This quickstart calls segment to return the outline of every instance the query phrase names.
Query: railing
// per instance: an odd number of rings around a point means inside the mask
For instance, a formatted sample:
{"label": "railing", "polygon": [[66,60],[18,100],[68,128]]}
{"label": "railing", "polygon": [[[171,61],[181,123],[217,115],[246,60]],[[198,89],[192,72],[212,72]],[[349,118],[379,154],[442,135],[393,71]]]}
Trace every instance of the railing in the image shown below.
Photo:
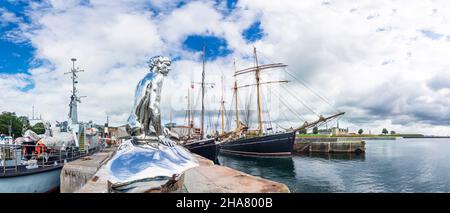
{"label": "railing", "polygon": [[[38,145],[28,145],[4,144],[0,144],[0,167],[3,171],[3,175],[10,171],[17,173],[19,172],[19,167],[32,166],[36,168],[41,168],[52,167],[72,161],[90,154],[89,150],[84,151],[80,151],[77,147],[73,147],[53,146],[51,148],[47,148],[47,151],[42,150],[42,153],[38,153],[36,152]],[[31,165],[29,160],[36,160],[36,164],[32,163]],[[96,148],[101,149],[102,145]]]}

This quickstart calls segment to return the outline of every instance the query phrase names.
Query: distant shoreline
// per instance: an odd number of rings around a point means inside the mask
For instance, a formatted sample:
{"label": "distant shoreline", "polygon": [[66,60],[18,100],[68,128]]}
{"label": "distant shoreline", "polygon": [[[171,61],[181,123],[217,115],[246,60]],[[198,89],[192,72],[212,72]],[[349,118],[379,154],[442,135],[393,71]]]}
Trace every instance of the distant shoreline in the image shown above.
{"label": "distant shoreline", "polygon": [[450,138],[450,136],[405,136],[402,138]]}
{"label": "distant shoreline", "polygon": [[318,138],[328,138],[349,139],[370,140],[395,140],[401,138],[409,139],[422,138],[450,138],[450,136],[429,136],[418,134],[406,134],[386,135],[350,135],[332,136],[328,135],[310,134],[297,134],[296,137],[299,138],[311,138],[309,139]]}

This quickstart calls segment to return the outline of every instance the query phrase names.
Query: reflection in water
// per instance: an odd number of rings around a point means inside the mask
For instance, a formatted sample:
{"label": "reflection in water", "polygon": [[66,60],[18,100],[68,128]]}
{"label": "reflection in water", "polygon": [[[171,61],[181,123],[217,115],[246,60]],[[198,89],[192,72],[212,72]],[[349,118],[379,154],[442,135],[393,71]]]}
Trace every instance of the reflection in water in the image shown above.
{"label": "reflection in water", "polygon": [[294,155],[286,158],[273,158],[239,157],[228,155],[221,155],[219,159],[221,164],[244,172],[286,184],[292,192],[450,192],[450,139],[402,139],[394,141],[388,140],[367,141],[366,146],[366,154],[325,153],[315,153]]}
{"label": "reflection in water", "polygon": [[294,156],[302,157],[321,158],[329,160],[357,160],[364,161],[365,159],[365,153],[328,153],[310,152],[312,153],[307,153],[295,154]]}
{"label": "reflection in water", "polygon": [[220,153],[219,157],[219,161],[221,165],[233,168],[246,173],[256,176],[265,177],[265,178],[280,182],[293,181],[295,180],[295,170],[294,163],[292,157],[255,157],[239,156]]}

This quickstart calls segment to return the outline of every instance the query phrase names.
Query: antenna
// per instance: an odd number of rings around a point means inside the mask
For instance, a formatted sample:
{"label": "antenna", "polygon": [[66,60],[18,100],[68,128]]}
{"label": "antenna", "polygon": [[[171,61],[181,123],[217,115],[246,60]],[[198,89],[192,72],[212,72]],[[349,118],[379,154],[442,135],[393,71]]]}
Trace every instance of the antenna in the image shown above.
{"label": "antenna", "polygon": [[72,91],[70,106],[69,118],[71,119],[73,125],[78,123],[77,112],[77,102],[80,103],[81,103],[81,98],[87,97],[85,96],[78,96],[77,93],[78,91],[76,85],[77,84],[78,84],[77,78],[78,79],[77,73],[82,72],[84,72],[84,70],[80,70],[79,68],[75,68],[75,62],[78,60],[75,58],[71,58],[72,64],[72,68],[70,72],[63,73],[66,75],[67,74],[71,74],[72,84]]}

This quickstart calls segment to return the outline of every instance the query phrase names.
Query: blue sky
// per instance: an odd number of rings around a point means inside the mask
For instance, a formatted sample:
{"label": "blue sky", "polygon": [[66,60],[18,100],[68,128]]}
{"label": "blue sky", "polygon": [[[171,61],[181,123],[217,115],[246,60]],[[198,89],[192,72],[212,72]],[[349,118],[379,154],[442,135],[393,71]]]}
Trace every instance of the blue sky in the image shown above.
{"label": "blue sky", "polygon": [[[9,40],[6,35],[9,31],[13,30],[18,27],[18,23],[2,23],[0,26],[0,50],[1,48],[0,57],[0,73],[23,73],[28,71],[29,64],[32,62],[34,48],[28,43],[24,42],[20,43]],[[8,1],[1,1],[0,7],[27,22],[28,18],[25,14],[24,15],[26,6],[23,2],[17,2],[13,3]]]}
{"label": "blue sky", "polygon": [[[19,73],[27,73],[30,67],[32,67],[36,62],[33,56],[35,49],[28,41],[15,41],[12,39],[7,37],[7,34],[19,27],[17,23],[6,23],[0,26],[0,54],[0,73],[6,73],[10,74]],[[233,51],[229,48],[226,40],[220,36],[216,36],[206,32],[203,34],[194,34],[186,36],[182,45],[185,50],[193,52],[201,52],[203,43],[206,45],[206,60],[214,60],[220,57],[224,57],[230,55]],[[26,14],[28,5],[27,5],[26,1],[0,1],[0,7],[13,14],[27,23],[29,22],[29,18]],[[242,32],[243,38],[249,42],[254,42],[261,39],[263,36],[263,30],[259,20],[255,21],[255,22]],[[222,11],[227,16],[236,6],[238,0],[226,0],[226,10]],[[159,10],[154,8],[149,4],[147,8],[156,14],[160,12]],[[176,6],[178,8],[184,6],[188,1],[179,1]],[[81,2],[81,5],[88,5],[90,1],[86,0]],[[219,0],[214,4],[218,5],[223,2]],[[180,57],[177,56],[174,58],[179,61]]]}

